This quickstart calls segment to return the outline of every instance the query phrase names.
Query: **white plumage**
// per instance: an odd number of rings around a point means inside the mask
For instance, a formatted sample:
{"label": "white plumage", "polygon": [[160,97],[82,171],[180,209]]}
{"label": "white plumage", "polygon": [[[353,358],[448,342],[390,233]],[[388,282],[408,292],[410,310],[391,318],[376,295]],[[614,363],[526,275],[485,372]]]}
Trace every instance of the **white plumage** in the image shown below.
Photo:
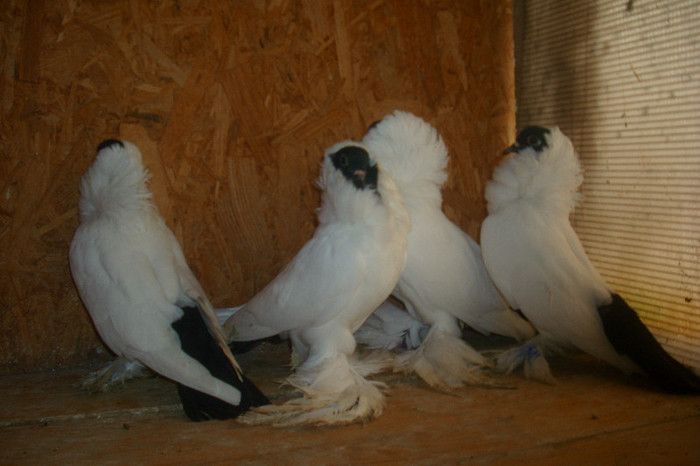
{"label": "white plumage", "polygon": [[670,391],[698,391],[697,377],[670,357],[659,345],[634,312],[607,284],[591,263],[569,221],[569,216],[578,201],[577,191],[583,180],[582,171],[571,141],[557,128],[528,127],[521,132],[515,144],[505,152],[516,153],[495,169],[485,191],[489,214],[482,226],[481,237],[483,255],[487,269],[499,289],[512,307],[521,311],[539,331],[539,335],[522,347],[507,351],[500,358],[500,366],[509,371],[523,364],[527,375],[547,381],[553,380],[544,353],[558,349],[577,348],[606,361],[626,372],[645,372]]}
{"label": "white plumage", "polygon": [[142,164],[141,155],[137,147],[126,141],[109,140],[101,144],[95,161],[82,178],[80,185],[81,197],[79,206],[81,222],[70,247],[70,264],[75,284],[101,338],[117,355],[134,362],[138,361],[158,373],[180,384],[179,390],[186,413],[194,420],[234,417],[250,407],[267,401],[254,385],[243,376],[227,346],[211,305],[200,285],[188,266],[180,246],[151,201],[151,195],[146,186],[148,175]]}
{"label": "white plumage", "polygon": [[307,396],[276,406],[268,406],[252,411],[240,419],[244,422],[286,425],[310,423],[323,424],[345,423],[364,420],[380,414],[383,409],[383,396],[376,384],[366,381],[363,376],[381,369],[381,360],[359,361],[353,356],[356,344],[352,334],[391,292],[404,266],[410,222],[395,184],[375,162],[362,144],[346,141],[330,147],[324,156],[320,184],[323,191],[318,226],[312,238],[278,276],[231,317],[225,324],[230,341],[250,341],[286,332],[292,341],[295,359],[299,364],[289,381]]}
{"label": "white plumage", "polygon": [[[536,331],[529,324],[509,308],[494,286],[485,269],[478,244],[445,216],[442,210],[441,188],[447,178],[448,154],[443,140],[429,123],[407,112],[396,111],[374,125],[362,140],[391,177],[395,180],[411,218],[412,229],[408,239],[408,257],[406,265],[393,294],[403,301],[410,314],[431,327],[423,343],[413,350],[400,354],[398,369],[407,372],[414,371],[433,387],[449,391],[466,384],[493,384],[480,370],[490,365],[489,361],[461,339],[460,320],[481,333],[496,333],[518,339],[532,337]],[[373,346],[372,335],[360,334],[363,342]]]}
{"label": "white plumage", "polygon": [[402,350],[411,350],[419,347],[425,339],[430,328],[420,320],[410,315],[407,311],[388,299],[378,308],[372,314],[354,334],[356,341],[370,349]]}

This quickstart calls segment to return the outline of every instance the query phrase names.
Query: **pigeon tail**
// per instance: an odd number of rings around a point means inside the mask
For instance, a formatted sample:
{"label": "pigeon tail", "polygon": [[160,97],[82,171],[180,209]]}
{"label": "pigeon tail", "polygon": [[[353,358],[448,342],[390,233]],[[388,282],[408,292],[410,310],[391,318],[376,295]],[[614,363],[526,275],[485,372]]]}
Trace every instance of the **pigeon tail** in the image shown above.
{"label": "pigeon tail", "polygon": [[178,392],[185,413],[190,420],[197,422],[215,419],[222,420],[235,418],[250,408],[269,404],[269,399],[243,374],[243,380],[239,383],[237,387],[242,393],[241,402],[237,407],[215,397],[188,387],[179,383],[177,384]]}
{"label": "pigeon tail", "polygon": [[205,367],[212,376],[236,388],[240,393],[240,401],[238,405],[233,405],[211,395],[203,393],[192,388],[178,384],[178,391],[185,412],[192,421],[202,421],[212,419],[224,419],[235,418],[252,407],[268,404],[269,400],[261,393],[254,384],[236,369],[210,332],[199,309],[195,307],[184,307],[182,317],[171,325],[179,337],[182,350]]}
{"label": "pigeon tail", "polygon": [[606,336],[617,352],[630,358],[653,380],[666,392],[682,394],[700,394],[700,378],[688,368],[677,361],[667,353],[639,318],[636,312],[617,294],[612,294],[612,303],[598,307],[598,312],[601,318]]}

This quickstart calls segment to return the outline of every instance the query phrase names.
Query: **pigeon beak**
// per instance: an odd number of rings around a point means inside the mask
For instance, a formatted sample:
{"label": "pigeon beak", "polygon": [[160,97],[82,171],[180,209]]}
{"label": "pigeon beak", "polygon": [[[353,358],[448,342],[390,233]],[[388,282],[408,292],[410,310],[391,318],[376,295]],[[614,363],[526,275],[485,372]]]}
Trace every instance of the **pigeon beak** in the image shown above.
{"label": "pigeon beak", "polygon": [[502,155],[506,155],[512,153],[518,153],[520,149],[520,147],[519,143],[516,142],[505,150],[502,154]]}
{"label": "pigeon beak", "polygon": [[362,170],[356,170],[353,174],[355,177],[362,181],[364,181],[366,176],[366,171]]}

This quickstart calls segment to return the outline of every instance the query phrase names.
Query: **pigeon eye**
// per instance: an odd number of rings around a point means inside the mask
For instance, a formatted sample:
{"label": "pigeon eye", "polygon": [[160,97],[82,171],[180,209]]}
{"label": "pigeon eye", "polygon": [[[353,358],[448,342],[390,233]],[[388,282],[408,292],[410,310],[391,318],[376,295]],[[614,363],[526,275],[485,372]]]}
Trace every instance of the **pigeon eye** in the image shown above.
{"label": "pigeon eye", "polygon": [[529,146],[537,146],[539,143],[540,142],[538,137],[533,135],[532,135],[528,137],[527,142]]}
{"label": "pigeon eye", "polygon": [[339,162],[342,168],[343,167],[347,167],[349,164],[349,162],[347,156],[343,155],[340,158]]}

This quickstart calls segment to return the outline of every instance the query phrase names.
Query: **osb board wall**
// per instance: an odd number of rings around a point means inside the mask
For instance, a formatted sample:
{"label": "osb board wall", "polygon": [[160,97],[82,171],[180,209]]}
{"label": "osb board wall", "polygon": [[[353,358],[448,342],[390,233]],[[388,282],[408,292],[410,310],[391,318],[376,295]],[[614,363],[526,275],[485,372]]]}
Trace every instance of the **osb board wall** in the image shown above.
{"label": "osb board wall", "polygon": [[514,135],[513,55],[510,0],[488,1],[322,0],[220,1],[12,1],[3,1],[1,30],[0,235],[0,372],[15,372],[86,361],[102,348],[71,281],[67,257],[68,247],[77,226],[78,179],[94,158],[96,144],[108,137],[122,137],[138,144],[153,175],[151,186],[160,209],[182,243],[189,261],[216,306],[241,304],[271,280],[313,234],[319,193],[314,186],[324,149],[339,140],[362,137],[369,124],[396,108],[412,111],[437,126],[452,153],[444,203],[448,216],[476,238],[484,213],[483,188],[499,153]]}

